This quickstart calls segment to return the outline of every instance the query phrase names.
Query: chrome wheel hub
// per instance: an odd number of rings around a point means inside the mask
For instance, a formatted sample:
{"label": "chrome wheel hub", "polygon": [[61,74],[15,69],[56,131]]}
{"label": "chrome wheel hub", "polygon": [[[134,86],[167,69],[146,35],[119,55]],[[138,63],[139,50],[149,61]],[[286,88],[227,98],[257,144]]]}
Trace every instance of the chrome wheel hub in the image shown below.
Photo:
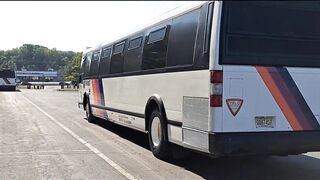
{"label": "chrome wheel hub", "polygon": [[155,147],[159,146],[162,139],[162,129],[159,117],[154,117],[152,121],[151,128],[151,134],[152,142]]}

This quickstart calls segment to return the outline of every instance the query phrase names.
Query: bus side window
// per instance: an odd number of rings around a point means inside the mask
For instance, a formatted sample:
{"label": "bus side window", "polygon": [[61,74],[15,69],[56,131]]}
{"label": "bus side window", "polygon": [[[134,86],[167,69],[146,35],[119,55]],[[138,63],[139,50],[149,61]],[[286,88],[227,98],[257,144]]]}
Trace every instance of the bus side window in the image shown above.
{"label": "bus side window", "polygon": [[125,51],[124,56],[124,72],[128,72],[137,71],[141,70],[142,53],[143,48],[142,44],[143,40],[143,35],[144,35],[143,33],[133,37],[133,38],[129,40],[128,45],[127,51]]}
{"label": "bus side window", "polygon": [[212,21],[213,11],[213,2],[210,2],[208,5],[207,10],[206,21],[205,38],[204,49],[204,53],[209,53],[209,47],[211,36]]}
{"label": "bus side window", "polygon": [[93,52],[93,56],[90,67],[90,71],[89,76],[95,78],[97,77],[99,68],[100,51],[100,50],[97,51]]}
{"label": "bus side window", "polygon": [[104,47],[103,46],[100,60],[99,69],[99,76],[101,76],[109,74],[110,70],[110,62],[111,48],[113,47]]}
{"label": "bus side window", "polygon": [[200,13],[200,9],[196,9],[181,16],[177,17],[172,20],[172,25],[170,31],[168,47],[168,51],[167,66],[171,66],[192,65],[193,63],[194,49],[197,33]]}
{"label": "bus side window", "polygon": [[88,77],[89,75],[91,62],[92,56],[92,52],[88,52],[90,53],[87,53],[84,64],[84,78]]}
{"label": "bus side window", "polygon": [[211,2],[207,4],[200,8],[200,11],[197,37],[195,43],[194,62],[193,69],[208,69],[209,67],[209,56],[211,32],[211,21],[213,13],[213,3],[215,2]]}
{"label": "bus side window", "polygon": [[161,68],[165,67],[166,63],[167,50],[168,42],[168,36],[170,28],[169,24],[165,26],[150,32],[148,36],[146,37],[143,51],[142,70]]}
{"label": "bus side window", "polygon": [[118,73],[122,73],[123,71],[123,67],[124,57],[123,53],[125,44],[125,41],[123,41],[114,45],[113,51],[110,64],[110,72],[111,74]]}
{"label": "bus side window", "polygon": [[82,74],[83,76],[85,69],[86,59],[86,55],[83,55],[82,59],[83,59],[81,63],[80,70],[80,74]]}

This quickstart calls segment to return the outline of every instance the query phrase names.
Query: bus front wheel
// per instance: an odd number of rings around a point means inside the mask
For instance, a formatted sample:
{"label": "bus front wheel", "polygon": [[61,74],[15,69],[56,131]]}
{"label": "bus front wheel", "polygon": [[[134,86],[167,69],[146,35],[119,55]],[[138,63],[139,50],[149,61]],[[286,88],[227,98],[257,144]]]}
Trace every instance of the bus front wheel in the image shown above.
{"label": "bus front wheel", "polygon": [[166,125],[164,119],[161,114],[158,110],[153,110],[149,118],[148,129],[148,137],[150,148],[154,156],[160,159],[161,159],[165,160],[170,158],[171,157],[171,153],[167,136],[167,133],[165,129]]}

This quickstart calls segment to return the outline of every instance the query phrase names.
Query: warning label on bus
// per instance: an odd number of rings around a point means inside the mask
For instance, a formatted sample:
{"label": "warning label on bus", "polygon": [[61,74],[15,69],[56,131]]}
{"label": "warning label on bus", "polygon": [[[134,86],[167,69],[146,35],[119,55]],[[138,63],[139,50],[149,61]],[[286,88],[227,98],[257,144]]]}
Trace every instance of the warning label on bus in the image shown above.
{"label": "warning label on bus", "polygon": [[233,116],[236,116],[237,114],[240,110],[242,106],[243,102],[243,100],[241,99],[226,99],[226,102],[228,107],[230,111]]}

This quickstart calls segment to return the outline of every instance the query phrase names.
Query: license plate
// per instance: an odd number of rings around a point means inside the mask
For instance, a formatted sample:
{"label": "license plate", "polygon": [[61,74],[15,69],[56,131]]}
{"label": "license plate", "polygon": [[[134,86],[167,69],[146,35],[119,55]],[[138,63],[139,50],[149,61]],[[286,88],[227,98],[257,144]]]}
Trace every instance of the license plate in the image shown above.
{"label": "license plate", "polygon": [[275,118],[272,116],[262,116],[260,117],[255,117],[255,120],[256,128],[275,128]]}

